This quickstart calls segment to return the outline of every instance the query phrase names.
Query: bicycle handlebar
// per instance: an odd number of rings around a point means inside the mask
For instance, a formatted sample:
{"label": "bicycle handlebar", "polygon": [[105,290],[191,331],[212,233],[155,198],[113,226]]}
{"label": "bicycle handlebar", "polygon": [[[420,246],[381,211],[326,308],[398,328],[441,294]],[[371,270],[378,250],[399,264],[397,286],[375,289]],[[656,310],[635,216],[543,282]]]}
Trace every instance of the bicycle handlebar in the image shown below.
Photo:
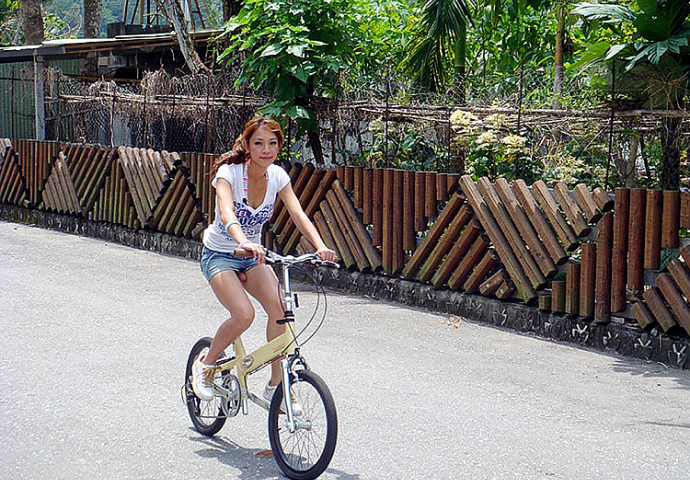
{"label": "bicycle handlebar", "polygon": [[[339,263],[323,260],[316,253],[308,253],[297,256],[289,255],[284,256],[267,249],[265,257],[266,263],[275,264],[285,264],[289,266],[301,263],[306,263],[308,262],[315,265],[323,265],[335,268],[340,268]],[[235,256],[244,258],[252,256],[252,252],[242,249],[235,249],[233,253]]]}

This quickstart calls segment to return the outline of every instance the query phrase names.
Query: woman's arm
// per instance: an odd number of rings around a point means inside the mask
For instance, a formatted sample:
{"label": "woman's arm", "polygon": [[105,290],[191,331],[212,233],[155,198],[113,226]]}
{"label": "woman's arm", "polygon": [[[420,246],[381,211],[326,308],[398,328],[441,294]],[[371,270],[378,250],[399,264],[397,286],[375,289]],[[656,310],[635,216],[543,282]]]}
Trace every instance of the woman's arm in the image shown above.
{"label": "woman's arm", "polygon": [[288,211],[293,221],[300,231],[316,248],[319,255],[323,260],[336,261],[337,256],[334,251],[328,248],[325,244],[314,226],[307,216],[299,202],[289,182],[279,193],[280,197]]}

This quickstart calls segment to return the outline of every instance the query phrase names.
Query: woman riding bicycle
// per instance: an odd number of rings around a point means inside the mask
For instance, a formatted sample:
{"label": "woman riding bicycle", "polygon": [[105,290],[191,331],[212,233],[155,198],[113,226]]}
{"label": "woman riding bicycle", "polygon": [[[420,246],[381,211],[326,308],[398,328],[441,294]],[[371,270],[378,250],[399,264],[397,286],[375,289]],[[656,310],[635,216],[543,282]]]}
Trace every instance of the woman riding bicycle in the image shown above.
{"label": "woman riding bicycle", "polygon": [[[214,393],[211,376],[205,373],[206,368],[215,364],[220,354],[252,324],[255,313],[247,293],[258,300],[268,315],[267,337],[269,341],[283,333],[286,325],[278,325],[276,321],[283,318],[283,308],[278,279],[272,269],[265,264],[265,249],[260,243],[262,226],[271,218],[276,197],[280,197],[296,226],[316,248],[321,260],[336,261],[336,252],[327,248],[317,231],[303,210],[292,188],[289,176],[281,167],[273,164],[283,143],[283,134],[277,122],[266,117],[257,117],[247,123],[243,132],[236,140],[231,151],[221,156],[214,165],[215,176],[212,181],[216,194],[215,220],[204,230],[201,269],[218,300],[230,312],[231,317],[222,323],[216,333],[207,354],[195,362],[192,371],[192,387],[198,398],[207,401],[213,400]],[[263,395],[269,403],[281,377],[279,360],[272,362],[272,373]],[[234,252],[241,249],[251,253],[249,257],[235,257]]]}

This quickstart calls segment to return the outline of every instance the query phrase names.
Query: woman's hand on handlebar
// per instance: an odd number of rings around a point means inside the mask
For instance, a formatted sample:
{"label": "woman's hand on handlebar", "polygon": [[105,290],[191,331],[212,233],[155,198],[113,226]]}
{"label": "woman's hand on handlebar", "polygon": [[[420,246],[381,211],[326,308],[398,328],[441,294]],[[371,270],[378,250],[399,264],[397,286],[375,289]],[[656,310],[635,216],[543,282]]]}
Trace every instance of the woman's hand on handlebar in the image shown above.
{"label": "woman's hand on handlebar", "polygon": [[247,252],[249,257],[250,256],[257,260],[258,264],[265,264],[265,250],[263,246],[259,244],[255,243],[247,242],[241,248]]}
{"label": "woman's hand on handlebar", "polygon": [[336,262],[337,260],[337,256],[336,252],[326,247],[322,247],[315,252],[321,259],[321,260],[331,262]]}

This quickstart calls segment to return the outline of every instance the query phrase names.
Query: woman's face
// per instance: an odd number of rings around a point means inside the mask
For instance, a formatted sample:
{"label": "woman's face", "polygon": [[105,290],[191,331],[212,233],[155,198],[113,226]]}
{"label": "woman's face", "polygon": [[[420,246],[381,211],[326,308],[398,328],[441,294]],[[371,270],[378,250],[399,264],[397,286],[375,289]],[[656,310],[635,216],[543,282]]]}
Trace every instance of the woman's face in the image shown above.
{"label": "woman's face", "polygon": [[265,168],[274,162],[278,154],[280,147],[278,136],[265,127],[259,127],[250,138],[246,146],[250,156],[251,161]]}

